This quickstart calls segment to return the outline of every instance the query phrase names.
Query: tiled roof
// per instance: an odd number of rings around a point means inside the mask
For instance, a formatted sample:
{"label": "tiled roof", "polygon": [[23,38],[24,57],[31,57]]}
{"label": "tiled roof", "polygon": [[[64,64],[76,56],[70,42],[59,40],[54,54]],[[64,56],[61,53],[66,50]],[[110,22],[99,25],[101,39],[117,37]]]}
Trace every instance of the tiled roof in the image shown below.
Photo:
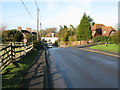
{"label": "tiled roof", "polygon": [[112,27],[110,26],[105,26],[103,27],[101,28],[103,29],[112,30],[116,30]]}
{"label": "tiled roof", "polygon": [[98,26],[98,25],[102,26],[106,26],[103,24],[94,24],[94,26]]}
{"label": "tiled roof", "polygon": [[31,33],[29,31],[25,30],[21,30],[22,33]]}
{"label": "tiled roof", "polygon": [[91,27],[94,29],[98,29],[103,27],[104,26],[106,25],[100,24],[93,24],[95,25]]}
{"label": "tiled roof", "polygon": [[[111,31],[116,31],[113,27],[109,26],[106,26],[102,24],[94,24],[96,25],[92,26],[92,35],[95,36],[99,35],[108,36],[111,34]],[[101,31],[101,35],[100,33]],[[99,33],[99,31],[100,31],[100,32]]]}

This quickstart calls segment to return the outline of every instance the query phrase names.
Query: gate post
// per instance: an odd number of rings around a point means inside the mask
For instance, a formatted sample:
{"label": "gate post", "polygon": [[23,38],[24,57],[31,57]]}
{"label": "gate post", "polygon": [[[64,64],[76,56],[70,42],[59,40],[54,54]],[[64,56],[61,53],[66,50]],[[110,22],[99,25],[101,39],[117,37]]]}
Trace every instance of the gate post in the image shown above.
{"label": "gate post", "polygon": [[12,44],[12,42],[10,48],[11,46],[11,62],[13,62],[13,52],[12,48],[13,50]]}

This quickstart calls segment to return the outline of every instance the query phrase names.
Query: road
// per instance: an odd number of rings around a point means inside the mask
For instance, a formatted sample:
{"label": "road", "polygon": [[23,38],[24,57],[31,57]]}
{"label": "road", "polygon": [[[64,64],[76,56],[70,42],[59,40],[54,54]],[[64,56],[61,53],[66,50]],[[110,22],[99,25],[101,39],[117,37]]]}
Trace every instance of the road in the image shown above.
{"label": "road", "polygon": [[50,59],[51,67],[50,66],[51,79],[53,86],[53,88],[118,88],[118,58],[117,58],[110,56],[100,54],[96,53],[89,52],[87,51],[81,50],[75,47],[70,47],[66,48],[52,48],[48,50],[50,55]]}

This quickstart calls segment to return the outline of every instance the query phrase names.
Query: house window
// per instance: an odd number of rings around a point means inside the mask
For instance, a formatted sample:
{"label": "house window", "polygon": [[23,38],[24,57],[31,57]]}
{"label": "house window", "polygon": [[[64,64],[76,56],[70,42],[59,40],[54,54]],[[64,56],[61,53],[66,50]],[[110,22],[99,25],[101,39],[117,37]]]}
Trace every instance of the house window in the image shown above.
{"label": "house window", "polygon": [[96,31],[93,31],[93,33],[96,33]]}
{"label": "house window", "polygon": [[113,33],[115,33],[115,31],[110,32]]}
{"label": "house window", "polygon": [[102,32],[104,33],[108,32],[106,31]]}

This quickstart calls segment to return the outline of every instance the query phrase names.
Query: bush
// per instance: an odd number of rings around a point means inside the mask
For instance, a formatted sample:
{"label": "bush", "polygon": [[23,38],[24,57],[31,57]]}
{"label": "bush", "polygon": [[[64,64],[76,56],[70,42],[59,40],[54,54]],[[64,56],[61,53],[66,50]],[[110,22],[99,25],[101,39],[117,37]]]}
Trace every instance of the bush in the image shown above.
{"label": "bush", "polygon": [[115,34],[110,37],[112,39],[110,41],[111,43],[120,44],[120,38],[119,34],[120,36],[120,31],[117,31]]}
{"label": "bush", "polygon": [[26,38],[28,42],[32,42],[32,34],[26,34]]}
{"label": "bush", "polygon": [[109,37],[105,36],[96,36],[93,40],[94,43],[101,42],[108,42],[109,41]]}
{"label": "bush", "polygon": [[57,47],[58,45],[59,47],[58,42],[58,41],[54,41],[56,42],[52,45],[55,46]]}
{"label": "bush", "polygon": [[2,41],[5,42],[10,42],[8,41],[15,42],[21,42],[23,38],[23,34],[19,31],[18,31],[15,29],[11,30],[2,31]]}
{"label": "bush", "polygon": [[43,49],[43,43],[44,42],[40,41],[35,40],[34,42],[33,40],[33,48],[38,50]]}
{"label": "bush", "polygon": [[69,36],[69,41],[74,41],[73,36]]}

